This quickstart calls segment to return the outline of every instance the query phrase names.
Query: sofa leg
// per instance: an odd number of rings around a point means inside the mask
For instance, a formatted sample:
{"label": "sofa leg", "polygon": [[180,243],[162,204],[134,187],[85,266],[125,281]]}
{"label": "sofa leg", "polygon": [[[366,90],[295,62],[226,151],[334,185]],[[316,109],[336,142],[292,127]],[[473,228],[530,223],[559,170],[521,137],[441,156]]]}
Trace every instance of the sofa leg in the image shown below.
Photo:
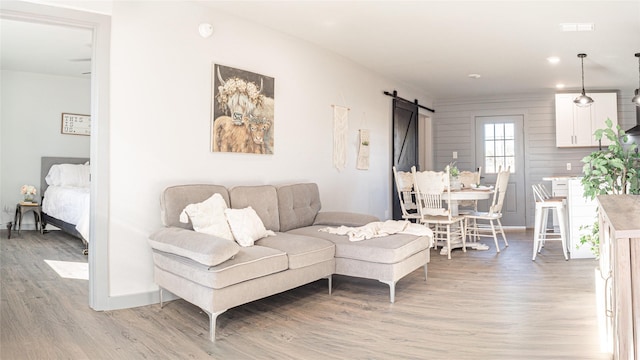
{"label": "sofa leg", "polygon": [[390,289],[390,302],[393,303],[395,302],[395,282],[393,281],[385,281],[379,280],[379,281],[388,285]]}
{"label": "sofa leg", "polygon": [[327,277],[328,281],[328,285],[329,295],[333,294],[332,293],[332,275],[330,275]]}
{"label": "sofa leg", "polygon": [[159,289],[160,308],[162,309],[164,305],[163,300],[163,289],[161,286]]}
{"label": "sofa leg", "polygon": [[427,264],[424,265],[425,283],[427,280],[428,273],[427,268]]}
{"label": "sofa leg", "polygon": [[207,311],[203,309],[203,310],[209,317],[209,339],[211,342],[215,342],[216,322],[218,316],[226,311],[226,309],[221,311],[212,313]]}

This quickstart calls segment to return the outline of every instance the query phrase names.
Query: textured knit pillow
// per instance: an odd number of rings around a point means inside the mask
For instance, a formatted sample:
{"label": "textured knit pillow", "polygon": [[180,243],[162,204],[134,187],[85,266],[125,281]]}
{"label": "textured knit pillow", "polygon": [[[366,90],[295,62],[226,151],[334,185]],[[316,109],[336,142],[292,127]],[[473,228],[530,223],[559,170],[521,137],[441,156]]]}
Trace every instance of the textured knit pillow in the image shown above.
{"label": "textured knit pillow", "polygon": [[275,236],[274,232],[266,229],[262,221],[255,211],[251,206],[243,209],[231,209],[229,208],[224,211],[229,225],[236,241],[240,245],[244,247],[253,246],[254,242],[257,240],[267,236]]}
{"label": "textured knit pillow", "polygon": [[195,231],[198,232],[216,236],[233,241],[234,239],[226,219],[224,211],[227,207],[226,202],[220,194],[216,193],[209,198],[201,203],[191,204],[185,207],[180,216],[180,222],[187,223],[190,219]]}

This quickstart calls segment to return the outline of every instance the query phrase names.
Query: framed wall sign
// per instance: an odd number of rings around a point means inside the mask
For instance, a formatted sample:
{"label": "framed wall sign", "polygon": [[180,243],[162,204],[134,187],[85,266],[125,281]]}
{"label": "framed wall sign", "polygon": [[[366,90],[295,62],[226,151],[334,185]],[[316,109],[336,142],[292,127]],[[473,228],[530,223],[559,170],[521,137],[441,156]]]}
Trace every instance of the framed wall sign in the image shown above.
{"label": "framed wall sign", "polygon": [[80,135],[84,135],[89,136],[91,131],[91,117],[88,115],[65,113],[62,113],[62,117],[61,132],[63,134]]}

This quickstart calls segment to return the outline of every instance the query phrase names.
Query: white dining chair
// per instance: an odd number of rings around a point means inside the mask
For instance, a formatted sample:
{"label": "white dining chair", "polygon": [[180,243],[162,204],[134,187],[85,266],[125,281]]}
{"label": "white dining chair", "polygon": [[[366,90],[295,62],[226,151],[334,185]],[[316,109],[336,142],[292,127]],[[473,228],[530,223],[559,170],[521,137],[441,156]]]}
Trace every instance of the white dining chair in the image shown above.
{"label": "white dining chair", "polygon": [[[468,171],[461,171],[458,176],[458,178],[464,189],[468,189],[480,183],[482,167],[479,167],[476,172]],[[477,200],[462,200],[458,202],[459,214],[467,214],[474,211],[478,210],[477,206],[478,202]]]}
{"label": "white dining chair", "polygon": [[498,254],[500,250],[497,237],[497,231],[501,234],[506,247],[509,246],[503,227],[500,220],[502,217],[502,211],[510,174],[510,168],[508,167],[503,172],[500,167],[498,171],[492,202],[489,207],[489,211],[485,212],[474,211],[465,215],[465,226],[468,235],[476,241],[481,237],[489,237],[493,238],[496,248]]}
{"label": "white dining chair", "polygon": [[444,202],[451,203],[450,194],[450,188],[449,167],[447,166],[444,172],[427,171],[417,172],[415,166],[411,169],[414,180],[414,188],[416,195],[416,201],[420,215],[419,222],[428,226],[434,231],[434,246],[437,250],[437,241],[446,241],[448,259],[451,259],[452,239],[459,239],[462,243],[463,252],[466,252],[466,241],[464,227],[464,216],[459,215],[453,216],[450,208],[444,208]]}
{"label": "white dining chair", "polygon": [[411,172],[398,171],[394,165],[392,168],[400,205],[403,219],[415,222],[420,218],[420,214],[418,212],[418,208],[415,199],[413,176]]}

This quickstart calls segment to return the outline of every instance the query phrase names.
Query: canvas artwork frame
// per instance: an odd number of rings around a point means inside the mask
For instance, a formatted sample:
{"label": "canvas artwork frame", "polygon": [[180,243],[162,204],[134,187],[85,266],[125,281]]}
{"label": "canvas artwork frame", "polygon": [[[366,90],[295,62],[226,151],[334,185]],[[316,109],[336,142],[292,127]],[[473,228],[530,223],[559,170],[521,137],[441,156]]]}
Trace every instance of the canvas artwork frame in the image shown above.
{"label": "canvas artwork frame", "polygon": [[274,148],[274,96],[275,78],[244,70],[213,63],[212,68],[211,152],[227,152],[261,154],[273,154]]}

